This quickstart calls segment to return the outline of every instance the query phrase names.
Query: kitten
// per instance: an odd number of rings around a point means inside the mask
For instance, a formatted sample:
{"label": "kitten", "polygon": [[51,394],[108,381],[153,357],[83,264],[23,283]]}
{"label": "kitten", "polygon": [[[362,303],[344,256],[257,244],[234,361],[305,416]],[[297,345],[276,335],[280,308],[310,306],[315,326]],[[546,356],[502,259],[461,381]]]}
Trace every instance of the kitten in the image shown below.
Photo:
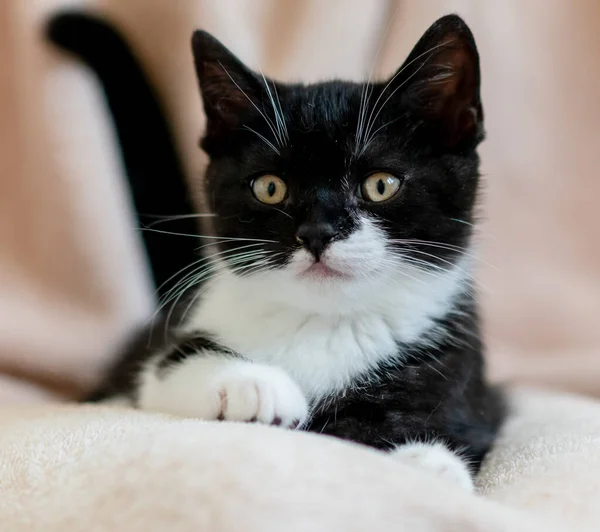
{"label": "kitten", "polygon": [[186,296],[149,330],[144,330],[111,371],[94,399],[124,402],[139,409],[210,420],[256,422],[328,434],[391,452],[401,459],[446,476],[467,487],[496,436],[505,412],[500,392],[485,382],[476,295],[472,282],[474,256],[470,246],[479,181],[477,146],[484,138],[478,53],[471,31],[459,17],[451,14],[435,22],[419,41],[399,70],[384,83],[332,81],[308,85],[279,83],[252,72],[215,38],[198,30],[191,40],[207,121],[202,147],[211,159],[203,183],[213,217],[197,241],[205,245],[205,260],[190,264],[180,288],[187,286]]}

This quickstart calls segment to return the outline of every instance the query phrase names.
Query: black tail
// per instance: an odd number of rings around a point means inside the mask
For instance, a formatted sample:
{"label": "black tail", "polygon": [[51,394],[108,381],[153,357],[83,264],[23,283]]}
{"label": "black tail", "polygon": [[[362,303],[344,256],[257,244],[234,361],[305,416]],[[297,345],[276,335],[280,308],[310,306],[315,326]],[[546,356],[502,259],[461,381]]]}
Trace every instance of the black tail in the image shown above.
{"label": "black tail", "polygon": [[[102,85],[113,117],[140,229],[162,217],[194,214],[194,210],[184,174],[174,144],[173,137],[158,99],[141,66],[123,37],[107,22],[91,16],[77,13],[61,13],[52,18],[47,27],[48,39],[61,48],[77,56],[96,73]],[[168,280],[195,259],[195,239],[148,231],[142,231],[143,238],[154,281],[160,297],[172,284]],[[197,229],[194,217],[175,220],[159,227],[174,233],[193,234]]]}

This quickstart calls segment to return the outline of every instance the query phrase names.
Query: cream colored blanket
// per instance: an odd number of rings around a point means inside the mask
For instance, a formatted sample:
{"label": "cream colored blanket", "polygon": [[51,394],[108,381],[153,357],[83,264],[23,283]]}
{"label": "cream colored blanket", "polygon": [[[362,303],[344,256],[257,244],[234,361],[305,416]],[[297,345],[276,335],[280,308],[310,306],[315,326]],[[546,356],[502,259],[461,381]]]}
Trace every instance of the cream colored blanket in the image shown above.
{"label": "cream colored blanket", "polygon": [[0,410],[0,527],[3,532],[187,531],[202,532],[408,531],[429,532],[582,532],[600,529],[600,403],[578,398],[527,391],[513,392],[513,412],[499,443],[485,464],[478,481],[479,495],[468,494],[443,481],[406,466],[381,453],[322,436],[259,426],[182,420],[130,411],[64,406]]}

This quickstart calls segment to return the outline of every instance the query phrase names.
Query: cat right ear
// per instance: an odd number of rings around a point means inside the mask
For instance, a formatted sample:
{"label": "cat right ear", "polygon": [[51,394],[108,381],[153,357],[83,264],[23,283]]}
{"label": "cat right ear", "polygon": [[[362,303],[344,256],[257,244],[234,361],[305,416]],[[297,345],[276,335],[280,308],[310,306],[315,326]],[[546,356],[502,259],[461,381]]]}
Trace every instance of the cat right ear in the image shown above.
{"label": "cat right ear", "polygon": [[209,134],[238,127],[242,124],[245,116],[254,109],[260,97],[260,84],[253,72],[249,69],[231,52],[218,40],[205,31],[195,31],[192,38],[192,47],[197,75],[203,100],[205,112],[208,120],[207,130]]}
{"label": "cat right ear", "polygon": [[401,93],[405,106],[411,109],[429,125],[437,128],[436,134],[430,140],[437,139],[445,148],[452,148],[477,145],[483,139],[483,111],[480,96],[480,74],[479,57],[473,35],[464,21],[456,15],[449,15],[439,19],[426,31],[394,78],[398,87],[404,88]]}

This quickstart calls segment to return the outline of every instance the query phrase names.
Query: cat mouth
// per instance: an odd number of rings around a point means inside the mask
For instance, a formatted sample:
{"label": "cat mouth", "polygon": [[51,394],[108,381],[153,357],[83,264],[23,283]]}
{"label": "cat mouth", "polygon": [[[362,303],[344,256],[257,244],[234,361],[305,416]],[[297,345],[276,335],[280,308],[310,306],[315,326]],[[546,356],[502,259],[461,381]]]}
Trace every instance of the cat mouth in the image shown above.
{"label": "cat mouth", "polygon": [[310,266],[301,272],[301,277],[306,277],[325,280],[326,279],[350,279],[351,276],[348,274],[335,269],[327,265],[324,262],[320,261],[319,262],[315,262]]}

